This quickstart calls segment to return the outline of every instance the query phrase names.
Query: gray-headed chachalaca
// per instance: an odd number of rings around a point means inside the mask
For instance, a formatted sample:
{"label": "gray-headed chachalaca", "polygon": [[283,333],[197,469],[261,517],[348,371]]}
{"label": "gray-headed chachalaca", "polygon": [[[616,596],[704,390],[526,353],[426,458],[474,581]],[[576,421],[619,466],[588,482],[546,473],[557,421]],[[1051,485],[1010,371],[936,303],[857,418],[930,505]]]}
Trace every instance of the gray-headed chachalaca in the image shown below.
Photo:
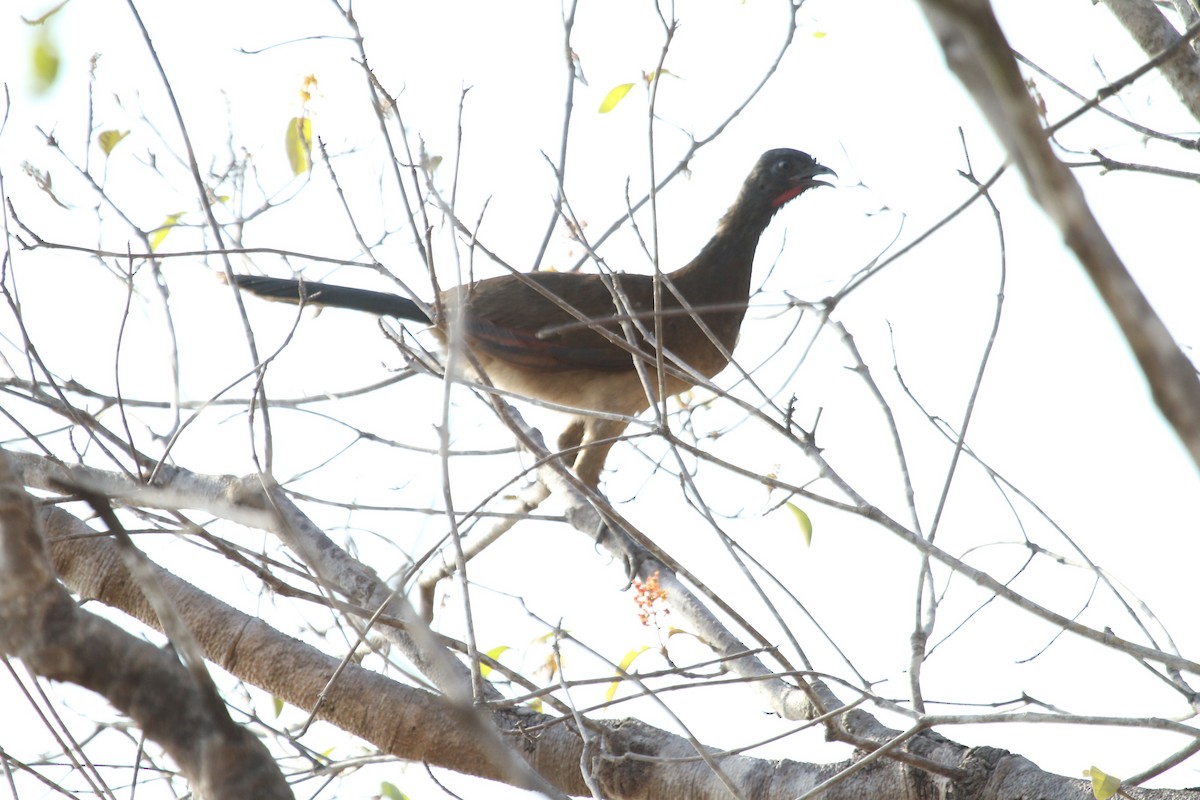
{"label": "gray-headed chachalaca", "polygon": [[[720,372],[728,363],[746,311],[756,244],[776,212],[786,203],[812,187],[827,185],[817,177],[835,174],[803,152],[779,148],[762,154],[710,241],[689,264],[663,276],[657,325],[651,275],[537,272],[486,279],[442,292],[431,319],[413,300],[393,294],[305,281],[255,276],[236,276],[240,288],[267,298],[357,310],[430,324],[444,344],[447,318],[462,312],[461,332],[490,381],[504,390],[578,409],[558,440],[560,450],[575,452],[573,470],[587,485],[596,486],[609,449],[633,417],[647,408],[660,391],[655,342],[661,345],[666,396],[677,394]],[[621,420],[591,414],[589,410],[620,416]]]}

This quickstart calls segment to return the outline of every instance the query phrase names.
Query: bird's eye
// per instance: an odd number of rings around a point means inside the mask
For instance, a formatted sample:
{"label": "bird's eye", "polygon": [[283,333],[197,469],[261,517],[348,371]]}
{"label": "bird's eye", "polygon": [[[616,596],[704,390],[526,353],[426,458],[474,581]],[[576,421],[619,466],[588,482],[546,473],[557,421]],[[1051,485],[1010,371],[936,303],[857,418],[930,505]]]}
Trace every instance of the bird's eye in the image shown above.
{"label": "bird's eye", "polygon": [[776,161],[772,169],[773,172],[777,174],[782,174],[791,173],[793,166],[793,161],[787,158],[783,158]]}

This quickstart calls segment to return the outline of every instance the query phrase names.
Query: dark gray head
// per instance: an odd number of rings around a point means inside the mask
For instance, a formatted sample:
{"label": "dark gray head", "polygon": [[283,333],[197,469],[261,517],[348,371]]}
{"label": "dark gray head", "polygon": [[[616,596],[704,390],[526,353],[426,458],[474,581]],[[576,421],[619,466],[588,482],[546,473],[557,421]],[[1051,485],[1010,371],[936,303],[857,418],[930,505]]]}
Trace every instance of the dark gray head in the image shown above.
{"label": "dark gray head", "polygon": [[737,200],[722,220],[720,226],[721,232],[741,237],[757,237],[766,227],[775,213],[789,201],[811,188],[831,185],[817,178],[823,175],[837,176],[832,169],[821,165],[810,155],[794,149],[781,148],[767,151],[761,156],[744,183]]}
{"label": "dark gray head", "polygon": [[822,175],[837,175],[832,169],[821,165],[811,156],[803,152],[786,148],[769,150],[761,156],[746,181],[743,192],[755,194],[758,200],[765,201],[772,209],[777,209],[806,190],[818,186],[830,186],[826,182],[816,179]]}

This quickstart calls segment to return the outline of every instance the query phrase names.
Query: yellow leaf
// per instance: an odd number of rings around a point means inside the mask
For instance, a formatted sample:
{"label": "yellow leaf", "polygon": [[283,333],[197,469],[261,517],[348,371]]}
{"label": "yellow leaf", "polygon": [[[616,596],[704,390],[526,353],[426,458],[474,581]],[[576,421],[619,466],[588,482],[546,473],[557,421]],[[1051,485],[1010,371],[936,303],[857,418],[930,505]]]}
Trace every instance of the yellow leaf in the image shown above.
{"label": "yellow leaf", "polygon": [[[639,648],[629,651],[619,664],[621,673],[626,673],[636,658],[649,649],[646,645]],[[610,685],[606,693],[606,702],[612,701],[620,684],[620,680],[618,675],[618,680],[614,680]]]}
{"label": "yellow leaf", "polygon": [[690,631],[672,626],[668,626],[667,631],[667,638],[669,639],[677,635],[685,635],[694,637],[699,640],[704,641],[698,636]]}
{"label": "yellow leaf", "polygon": [[1093,766],[1083,772],[1085,777],[1090,777],[1092,785],[1093,794],[1097,800],[1108,800],[1120,790],[1121,780],[1105,773]]}
{"label": "yellow leaf", "polygon": [[120,141],[130,134],[128,130],[123,132],[110,129],[101,132],[98,136],[98,141],[104,154],[108,156]]}
{"label": "yellow leaf", "polygon": [[185,212],[180,212],[168,215],[162,225],[150,232],[150,248],[152,252],[157,250],[172,228],[177,225]]}
{"label": "yellow leaf", "polygon": [[826,38],[827,34],[825,31],[816,31],[812,33],[813,38],[818,39]]}
{"label": "yellow leaf", "polygon": [[554,651],[550,651],[545,658],[539,671],[545,674],[547,679],[551,679],[559,673],[560,667],[560,659]]}
{"label": "yellow leaf", "polygon": [[791,502],[787,502],[785,506],[792,514],[800,529],[805,541],[806,545],[811,545],[812,536],[813,530],[811,521],[806,512]]}
{"label": "yellow leaf", "polygon": [[44,94],[53,86],[57,79],[61,61],[58,45],[48,27],[41,26],[34,38],[31,54],[31,65],[32,91],[36,94]]}
{"label": "yellow leaf", "polygon": [[610,90],[602,102],[599,108],[599,113],[608,113],[624,98],[633,87],[634,83],[625,83],[617,86]]}
{"label": "yellow leaf", "polygon": [[633,661],[639,656],[650,648],[647,646],[643,646],[630,651],[629,651],[621,661],[619,667],[622,672],[627,672]]}
{"label": "yellow leaf", "polygon": [[408,796],[401,791],[394,785],[386,781],[381,783],[380,792],[380,797],[390,800],[408,800]]}
{"label": "yellow leaf", "polygon": [[284,700],[277,696],[272,696],[272,701],[275,719],[279,717],[284,707]]}
{"label": "yellow leaf", "polygon": [[288,159],[294,175],[300,175],[309,171],[311,167],[312,137],[311,121],[308,117],[296,117],[288,121],[285,144]]}
{"label": "yellow leaf", "polygon": [[[493,660],[498,660],[500,655],[509,649],[509,646],[502,645],[486,651],[486,655]],[[481,663],[480,666],[481,677],[486,679],[492,670],[489,665]]]}

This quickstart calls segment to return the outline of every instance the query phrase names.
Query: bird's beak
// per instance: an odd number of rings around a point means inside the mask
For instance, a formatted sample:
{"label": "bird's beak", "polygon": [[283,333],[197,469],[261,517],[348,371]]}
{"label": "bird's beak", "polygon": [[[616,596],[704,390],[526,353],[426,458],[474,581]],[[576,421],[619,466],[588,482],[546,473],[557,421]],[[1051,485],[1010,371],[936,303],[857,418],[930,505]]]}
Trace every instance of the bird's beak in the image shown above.
{"label": "bird's beak", "polygon": [[814,166],[806,173],[798,177],[801,184],[806,188],[817,186],[832,186],[832,184],[825,181],[817,180],[817,176],[822,175],[829,175],[837,179],[837,174],[833,169],[815,163]]}
{"label": "bird's beak", "polygon": [[837,177],[836,172],[830,168],[815,163],[806,171],[793,176],[791,183],[791,187],[773,199],[772,205],[777,209],[781,207],[786,203],[809,189],[820,186],[832,186],[832,184],[816,179],[820,175],[830,175]]}

